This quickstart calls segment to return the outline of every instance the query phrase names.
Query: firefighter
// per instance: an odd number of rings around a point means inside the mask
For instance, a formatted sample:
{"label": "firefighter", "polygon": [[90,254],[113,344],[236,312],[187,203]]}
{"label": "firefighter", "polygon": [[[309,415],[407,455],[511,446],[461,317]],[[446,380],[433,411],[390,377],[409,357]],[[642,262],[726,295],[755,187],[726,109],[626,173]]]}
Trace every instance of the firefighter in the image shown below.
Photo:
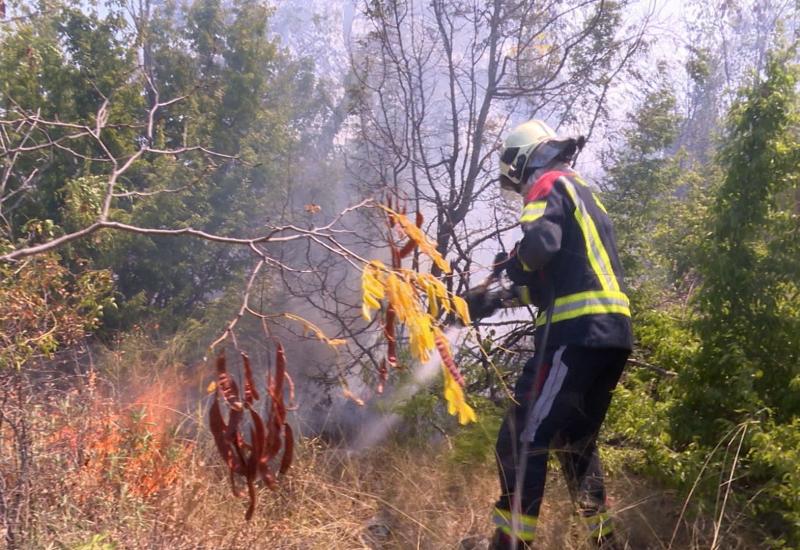
{"label": "firefighter", "polygon": [[[583,145],[584,138],[560,137],[542,121],[532,120],[515,128],[506,138],[500,158],[501,185],[525,198],[520,223],[523,235],[504,265],[519,298],[538,307],[535,332],[536,354],[526,363],[514,389],[515,402],[501,425],[496,447],[501,493],[492,515],[496,528],[492,549],[527,548],[533,545],[545,483],[549,450],[556,452],[574,505],[592,540],[601,548],[619,548],[606,507],[606,497],[596,439],[632,345],[630,312],[611,222],[601,201],[582,178],[571,168],[572,160]],[[466,295],[472,312],[478,317],[490,315],[500,303],[481,291]]]}

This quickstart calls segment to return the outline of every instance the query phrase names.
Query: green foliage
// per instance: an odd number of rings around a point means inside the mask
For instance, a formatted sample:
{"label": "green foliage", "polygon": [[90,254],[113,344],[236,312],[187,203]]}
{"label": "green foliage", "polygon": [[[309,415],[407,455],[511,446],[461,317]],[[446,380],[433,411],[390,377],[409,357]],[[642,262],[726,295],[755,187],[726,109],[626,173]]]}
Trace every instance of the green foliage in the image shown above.
{"label": "green foliage", "polygon": [[[275,164],[287,142],[286,129],[291,109],[280,111],[268,103],[273,84],[270,78],[284,62],[267,34],[268,11],[254,2],[240,2],[227,9],[220,2],[200,1],[184,8],[168,3],[154,13],[148,38],[154,81],[164,99],[192,93],[158,121],[161,147],[174,148],[198,144],[223,154],[240,156],[243,162],[223,161],[206,176],[209,161],[198,154],[186,155],[180,164],[167,157],[155,157],[139,165],[128,190],[173,190],[145,200],[132,197],[118,218],[132,224],[159,227],[192,227],[223,235],[253,234],[264,216],[276,211],[272,203],[281,197],[281,189],[272,184]],[[123,236],[107,259],[117,269],[119,291],[127,298],[145,299],[144,308],[124,308],[114,325],[125,327],[148,309],[158,308],[162,327],[174,326],[232,281],[243,265],[245,255],[210,244],[184,239]],[[186,18],[188,24],[183,29],[174,27],[175,19]]]}
{"label": "green foliage", "polygon": [[635,331],[638,344],[637,350],[645,355],[649,360],[663,368],[673,372],[680,372],[684,370],[689,362],[693,361],[700,346],[700,342],[691,327],[691,311],[677,305],[670,308],[644,310],[639,312]]}
{"label": "green foliage", "polygon": [[668,156],[665,151],[675,138],[679,121],[675,108],[675,96],[665,83],[646,93],[637,111],[629,116],[631,125],[625,134],[626,144],[615,156],[614,165],[609,168],[605,185],[609,188],[603,199],[615,224],[621,257],[629,285],[635,290],[650,281],[658,281],[663,287],[663,280],[670,274],[669,265],[661,250],[652,246],[652,237],[659,227],[672,218],[671,207],[678,190],[685,180],[681,172],[679,159]]}
{"label": "green foliage", "polygon": [[[669,432],[671,408],[678,397],[673,379],[665,377],[645,368],[629,365],[615,393],[604,427],[603,437],[617,443],[633,455],[627,463],[628,467],[634,467],[662,481],[679,486],[687,481],[688,472],[681,462],[681,455],[672,447],[672,438]],[[671,371],[680,371],[696,352],[698,343],[689,328],[685,312],[678,307],[671,311],[649,310],[640,311],[635,320],[635,331],[638,342],[637,356],[642,356],[649,362]],[[636,451],[644,451],[643,457]]]}
{"label": "green foliage", "polygon": [[0,265],[0,367],[21,367],[32,358],[43,356],[50,357],[61,348],[76,344],[89,332],[97,328],[104,310],[113,307],[111,272],[86,269],[78,273],[72,273],[60,264],[56,256],[44,256],[27,262],[21,266]]}
{"label": "green foliage", "polygon": [[469,400],[477,413],[477,421],[460,427],[452,439],[453,450],[450,457],[455,463],[463,465],[482,465],[493,461],[497,436],[504,414],[505,410],[488,400],[478,397]]}
{"label": "green foliage", "polygon": [[710,446],[726,428],[751,419],[759,421],[746,445],[749,494],[758,491],[755,506],[761,518],[769,518],[768,527],[790,544],[800,544],[797,458],[800,451],[800,440],[795,436],[800,408],[796,393],[800,374],[800,287],[800,257],[797,253],[798,219],[793,197],[800,184],[800,97],[797,91],[797,69],[776,56],[770,62],[765,80],[749,90],[731,112],[729,140],[720,153],[720,162],[725,172],[712,212],[711,236],[703,250],[705,261],[699,265],[704,280],[698,296],[699,317],[695,328],[702,344],[694,361],[681,374],[679,382],[683,398],[673,407],[673,432],[680,443],[696,440]]}
{"label": "green foliage", "polygon": [[[632,296],[637,359],[679,374],[665,379],[645,369],[630,367],[617,390],[605,427],[604,436],[618,444],[634,466],[692,495],[692,508],[699,511],[719,503],[726,487],[719,482],[734,473],[733,505],[753,515],[772,535],[772,547],[800,545],[798,469],[800,465],[800,441],[798,437],[800,358],[800,248],[797,195],[800,184],[800,100],[797,89],[797,68],[774,55],[762,82],[745,92],[732,110],[725,141],[715,164],[696,169],[687,153],[668,154],[677,119],[669,119],[672,106],[667,89],[651,93],[635,116],[627,147],[609,172],[610,196],[605,200],[616,222],[623,260],[633,286]],[[707,72],[706,58],[698,53],[690,62],[691,77],[701,80]],[[743,447],[736,463],[733,458],[740,443]]]}
{"label": "green foliage", "polygon": [[[167,0],[133,23],[114,1],[103,2],[95,9],[81,9],[63,0],[8,24],[0,39],[0,105],[12,116],[20,110],[39,113],[42,118],[94,127],[99,108],[106,102],[107,125],[102,132],[103,148],[92,138],[68,140],[68,147],[33,149],[17,158],[14,173],[27,174],[37,168],[36,186],[23,193],[23,180],[12,177],[4,192],[19,192],[18,204],[2,211],[8,223],[3,236],[17,246],[38,242],[30,227],[37,219],[48,225],[51,236],[79,229],[96,220],[112,165],[107,155],[123,159],[141,146],[149,108],[158,100],[184,99],[159,110],[154,120],[154,148],[165,150],[191,149],[179,155],[145,154],[121,177],[109,219],[133,225],[162,228],[190,227],[216,234],[244,236],[260,233],[265,221],[283,215],[295,146],[311,133],[303,126],[317,117],[321,108],[313,104],[321,89],[309,61],[292,59],[280,50],[268,30],[270,11],[263,3],[245,0],[227,4],[214,0],[199,0],[185,4]],[[87,261],[93,268],[112,270],[120,308],[104,319],[104,330],[125,329],[154,317],[163,328],[174,330],[188,317],[200,315],[205,304],[236,280],[249,256],[241,251],[186,238],[153,237],[105,232],[70,245],[63,258],[70,270]],[[48,136],[56,140],[75,130],[68,127],[48,128]],[[194,147],[199,146],[232,157],[208,156]],[[43,141],[46,135],[34,132],[32,140]]]}
{"label": "green foliage", "polygon": [[[425,446],[437,433],[441,435],[442,429],[442,422],[447,422],[439,395],[436,391],[437,387],[419,391],[408,399],[392,407],[392,412],[400,415],[403,419],[402,428],[403,439],[407,442]],[[438,389],[442,390],[440,383]]]}
{"label": "green foliage", "polygon": [[797,544],[799,535],[798,528],[800,524],[800,418],[796,417],[789,422],[780,425],[771,420],[755,426],[748,442],[750,452],[747,458],[749,473],[753,487],[763,492],[764,497],[755,500],[755,509],[773,533],[784,533],[777,536],[774,546],[778,547],[778,542]]}
{"label": "green foliage", "polygon": [[[485,464],[494,460],[494,446],[505,408],[473,391],[466,398],[477,414],[477,421],[466,425],[459,425],[456,419],[447,412],[446,406],[441,397],[443,391],[440,372],[436,372],[437,377],[431,386],[422,388],[401,403],[394,405],[391,410],[403,418],[401,434],[405,442],[423,446],[427,446],[434,437],[446,436],[451,447],[448,457],[454,464],[469,465]],[[477,365],[465,363],[460,366],[469,388],[475,386],[481,370]],[[397,382],[396,391],[403,392],[403,385],[412,381],[414,375],[407,369]],[[399,364],[404,363],[400,357]]]}
{"label": "green foliage", "polygon": [[586,29],[587,39],[579,42],[574,46],[574,51],[570,54],[576,67],[580,67],[585,71],[591,74],[598,74],[602,71],[608,71],[612,65],[612,59],[608,56],[609,52],[613,51],[620,46],[617,34],[618,29],[622,26],[623,14],[627,6],[627,1],[612,1],[599,4],[592,8],[593,12]]}
{"label": "green foliage", "polygon": [[86,226],[96,220],[101,211],[102,204],[105,188],[104,184],[105,180],[101,176],[95,175],[80,176],[67,182],[61,190],[63,195],[64,207],[63,219],[65,231],[74,231]]}
{"label": "green foliage", "polygon": [[400,434],[404,443],[426,447],[430,444],[431,440],[444,435],[448,440],[451,449],[447,456],[452,463],[458,467],[484,465],[494,461],[494,449],[498,431],[503,418],[504,410],[487,399],[471,395],[469,401],[477,415],[477,421],[460,427],[455,420],[447,413],[441,398],[441,384],[439,387],[421,391],[392,409],[403,418]]}
{"label": "green foliage", "polygon": [[796,337],[800,332],[800,265],[797,240],[798,227],[794,204],[784,202],[787,192],[796,189],[800,181],[800,156],[798,103],[796,70],[775,59],[771,63],[766,80],[752,89],[732,112],[730,137],[719,158],[726,173],[712,212],[711,238],[707,239],[703,250],[705,261],[699,265],[704,281],[698,296],[699,318],[696,329],[703,344],[696,362],[681,377],[687,397],[676,411],[676,431],[684,442],[697,433],[707,442],[713,439],[719,428],[718,420],[738,422],[764,407],[770,408],[778,420],[788,420],[800,413],[800,405],[791,386],[799,375],[800,343]]}
{"label": "green foliage", "polygon": [[[45,119],[94,125],[94,117],[106,97],[111,103],[110,124],[130,124],[142,103],[129,77],[136,60],[135,50],[128,46],[129,41],[125,21],[111,5],[105,16],[84,12],[65,3],[56,3],[40,13],[19,20],[0,37],[0,72],[4,77],[0,82],[0,104],[6,109],[16,106],[38,114]],[[38,167],[37,186],[13,211],[5,205],[4,214],[12,228],[20,228],[28,219],[52,219],[58,226],[62,225],[60,190],[68,180],[82,175],[91,165],[87,158],[102,158],[103,153],[93,140],[77,140],[62,148],[34,150],[16,160],[16,169],[25,174]],[[131,127],[111,126],[104,135],[105,144],[113,154],[120,155],[133,150],[135,132]],[[71,132],[68,127],[50,129],[48,137],[56,140]],[[20,188],[24,183],[11,178],[9,192]],[[44,141],[45,136],[34,133],[32,139],[35,144]],[[108,169],[108,163],[99,163],[104,171]]]}
{"label": "green foliage", "polygon": [[711,55],[708,50],[694,47],[690,49],[691,56],[686,63],[686,72],[693,82],[701,86],[704,84],[712,73],[711,64]]}

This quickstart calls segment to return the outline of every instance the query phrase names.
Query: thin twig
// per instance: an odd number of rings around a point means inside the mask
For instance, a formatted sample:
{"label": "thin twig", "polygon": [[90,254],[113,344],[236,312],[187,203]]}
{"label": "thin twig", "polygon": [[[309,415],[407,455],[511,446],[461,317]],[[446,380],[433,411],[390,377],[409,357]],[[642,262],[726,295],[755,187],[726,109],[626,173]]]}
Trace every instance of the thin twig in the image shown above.
{"label": "thin twig", "polygon": [[723,500],[718,519],[715,521],[714,536],[711,545],[711,550],[717,550],[719,542],[719,534],[723,519],[728,498],[731,491],[734,473],[736,468],[748,427],[748,422],[742,425],[742,434],[740,438],[736,453],[732,463]]}

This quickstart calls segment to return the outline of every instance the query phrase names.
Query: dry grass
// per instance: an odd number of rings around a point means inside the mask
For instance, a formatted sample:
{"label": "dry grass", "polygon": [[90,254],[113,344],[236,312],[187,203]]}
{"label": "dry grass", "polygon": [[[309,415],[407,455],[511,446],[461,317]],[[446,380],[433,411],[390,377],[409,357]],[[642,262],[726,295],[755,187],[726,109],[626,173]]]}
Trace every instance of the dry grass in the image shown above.
{"label": "dry grass", "polygon": [[[91,373],[83,376],[54,375],[31,377],[5,373],[2,382],[3,415],[0,424],[1,501],[7,547],[27,548],[121,548],[217,549],[254,548],[299,549],[411,548],[432,549],[456,548],[462,538],[487,536],[492,530],[488,517],[496,494],[494,464],[468,467],[454,463],[446,443],[416,450],[393,442],[358,455],[309,438],[299,445],[295,465],[277,491],[261,490],[256,515],[249,523],[243,519],[247,501],[232,496],[225,473],[206,431],[203,415],[178,413],[176,388],[188,381],[177,372],[148,380],[125,405]],[[609,483],[610,500],[630,549],[666,549],[683,503],[644,480],[624,473],[624,468],[615,468]],[[581,549],[586,547],[555,467],[547,490],[538,543],[542,549]],[[709,548],[714,529],[712,518],[684,518],[673,548]],[[756,548],[754,542],[733,531],[721,543],[723,548]]]}

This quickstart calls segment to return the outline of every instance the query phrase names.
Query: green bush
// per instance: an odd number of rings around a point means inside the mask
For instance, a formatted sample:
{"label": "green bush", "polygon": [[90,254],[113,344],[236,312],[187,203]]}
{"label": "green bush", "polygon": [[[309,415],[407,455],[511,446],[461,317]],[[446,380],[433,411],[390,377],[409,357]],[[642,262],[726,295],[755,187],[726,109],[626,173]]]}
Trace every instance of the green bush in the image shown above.
{"label": "green bush", "polygon": [[[689,297],[666,299],[674,289],[642,284],[633,296],[638,359],[678,373],[677,377],[663,378],[644,369],[629,369],[618,391],[606,424],[606,436],[644,451],[641,467],[682,491],[694,511],[712,510],[718,518],[723,501],[729,510],[750,514],[768,533],[770,547],[800,547],[800,400],[796,399],[800,376],[800,290],[800,249],[795,195],[800,184],[800,108],[797,68],[776,54],[770,62],[764,79],[745,92],[731,112],[727,138],[717,160],[720,182],[709,185],[704,201],[711,206],[694,217],[691,241],[699,251],[695,253],[676,252],[680,271],[699,283]],[[661,253],[671,258],[676,253],[664,248]]]}

